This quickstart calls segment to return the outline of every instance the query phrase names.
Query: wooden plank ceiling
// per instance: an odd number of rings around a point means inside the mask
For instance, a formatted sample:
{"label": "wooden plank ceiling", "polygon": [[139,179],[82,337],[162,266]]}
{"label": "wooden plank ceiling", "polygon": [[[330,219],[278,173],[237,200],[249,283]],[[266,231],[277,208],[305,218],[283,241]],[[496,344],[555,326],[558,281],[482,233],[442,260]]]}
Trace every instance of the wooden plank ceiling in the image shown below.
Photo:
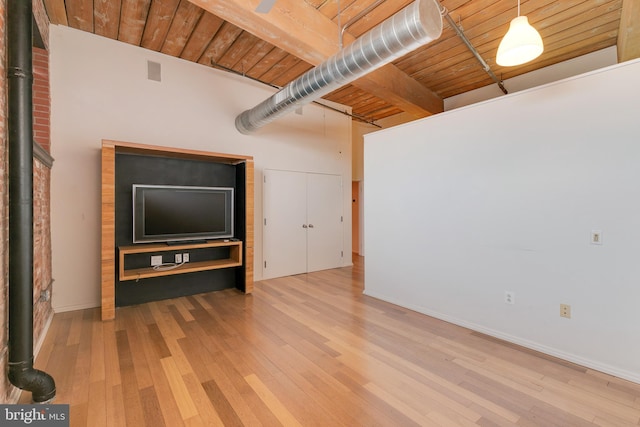
{"label": "wooden plank ceiling", "polygon": [[[342,26],[349,23],[344,39],[345,46],[408,4],[412,0],[387,0],[359,19],[349,22],[377,0],[277,0],[268,14],[254,13],[258,0],[43,0],[51,22],[89,32],[205,65],[236,72],[271,85],[283,86],[339,50],[339,33]],[[505,79],[605,48],[618,45],[620,59],[638,58],[640,22],[637,0],[521,0],[521,12],[540,33],[545,44],[545,52],[533,62],[517,67],[500,67],[495,62],[496,49],[510,22],[517,14],[517,0],[443,0],[439,3],[446,9],[497,76]],[[325,98],[352,107],[354,116],[372,122],[405,111],[419,117],[440,112],[444,98],[495,83],[445,20],[443,34],[437,41],[420,48],[378,71],[328,94]]]}

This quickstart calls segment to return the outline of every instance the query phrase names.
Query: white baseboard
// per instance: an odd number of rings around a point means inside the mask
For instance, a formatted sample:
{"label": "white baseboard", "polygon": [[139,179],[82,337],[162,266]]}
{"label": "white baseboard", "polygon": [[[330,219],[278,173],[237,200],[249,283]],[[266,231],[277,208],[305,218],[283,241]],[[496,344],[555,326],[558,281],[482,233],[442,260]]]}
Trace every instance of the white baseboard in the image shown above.
{"label": "white baseboard", "polygon": [[100,307],[100,303],[88,302],[86,303],[78,304],[74,305],[60,306],[55,306],[53,307],[54,313],[61,313],[66,312],[86,309]]}
{"label": "white baseboard", "polygon": [[423,307],[402,303],[386,296],[368,292],[365,290],[362,294],[402,307],[475,331],[552,356],[592,369],[639,384],[640,384],[640,373],[626,370],[594,360],[570,353],[516,336],[508,334],[441,313],[427,309]]}

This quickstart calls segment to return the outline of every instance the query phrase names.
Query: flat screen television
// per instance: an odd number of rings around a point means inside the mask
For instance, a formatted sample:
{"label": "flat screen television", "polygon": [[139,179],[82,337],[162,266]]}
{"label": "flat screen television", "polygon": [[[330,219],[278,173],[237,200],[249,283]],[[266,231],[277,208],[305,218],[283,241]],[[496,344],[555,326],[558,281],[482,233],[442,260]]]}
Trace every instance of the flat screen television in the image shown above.
{"label": "flat screen television", "polygon": [[134,184],[132,189],[133,197],[133,243],[197,241],[212,239],[232,238],[234,234],[234,189],[230,187],[206,187],[190,186],[146,185]]}

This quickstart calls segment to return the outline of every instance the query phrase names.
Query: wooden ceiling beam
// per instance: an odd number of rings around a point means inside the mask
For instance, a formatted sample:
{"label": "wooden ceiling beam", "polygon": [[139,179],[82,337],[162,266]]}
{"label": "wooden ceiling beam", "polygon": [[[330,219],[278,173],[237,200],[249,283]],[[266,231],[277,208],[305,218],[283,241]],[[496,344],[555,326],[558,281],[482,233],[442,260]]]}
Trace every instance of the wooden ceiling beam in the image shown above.
{"label": "wooden ceiling beam", "polygon": [[64,0],[44,0],[45,9],[46,9],[49,19],[52,24],[58,24],[68,26],[67,14]]}
{"label": "wooden ceiling beam", "polygon": [[84,31],[90,32],[94,32],[93,11],[93,2],[82,0],[67,0],[65,2],[67,13],[67,17],[69,21],[69,25]]}
{"label": "wooden ceiling beam", "polygon": [[[296,0],[277,0],[275,5],[268,14],[259,14],[254,11],[261,0],[188,0],[194,4],[215,15],[241,28],[314,66],[318,65],[340,50],[338,38],[339,28],[335,23],[304,1]],[[441,98],[391,63],[359,79],[352,84],[388,102],[417,117],[423,117],[443,111],[443,102]],[[356,39],[345,32],[344,45],[348,45]]]}
{"label": "wooden ceiling beam", "polygon": [[119,27],[118,23],[120,18],[121,4],[121,0],[94,0],[93,5],[93,10],[94,32],[95,34],[117,40]]}
{"label": "wooden ceiling beam", "polygon": [[618,62],[622,62],[640,57],[640,3],[636,0],[623,0],[621,16],[618,33],[617,48],[618,58]]}

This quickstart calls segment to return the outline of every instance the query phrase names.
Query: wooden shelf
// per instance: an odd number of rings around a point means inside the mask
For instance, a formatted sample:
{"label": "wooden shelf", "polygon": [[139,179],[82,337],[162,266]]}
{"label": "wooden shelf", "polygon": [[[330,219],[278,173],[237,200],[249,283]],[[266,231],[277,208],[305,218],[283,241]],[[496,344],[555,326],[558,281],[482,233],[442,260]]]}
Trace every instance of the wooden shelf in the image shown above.
{"label": "wooden shelf", "polygon": [[[190,244],[168,245],[164,244],[136,245],[119,247],[119,281],[137,280],[147,278],[165,276],[210,270],[242,266],[242,241],[213,241],[211,242]],[[214,248],[217,247],[225,247],[229,248],[229,257],[221,259],[214,259],[203,261],[193,262],[189,262],[171,269],[156,269],[149,267],[130,269],[125,269],[125,256],[135,254],[171,252],[209,248]]]}

